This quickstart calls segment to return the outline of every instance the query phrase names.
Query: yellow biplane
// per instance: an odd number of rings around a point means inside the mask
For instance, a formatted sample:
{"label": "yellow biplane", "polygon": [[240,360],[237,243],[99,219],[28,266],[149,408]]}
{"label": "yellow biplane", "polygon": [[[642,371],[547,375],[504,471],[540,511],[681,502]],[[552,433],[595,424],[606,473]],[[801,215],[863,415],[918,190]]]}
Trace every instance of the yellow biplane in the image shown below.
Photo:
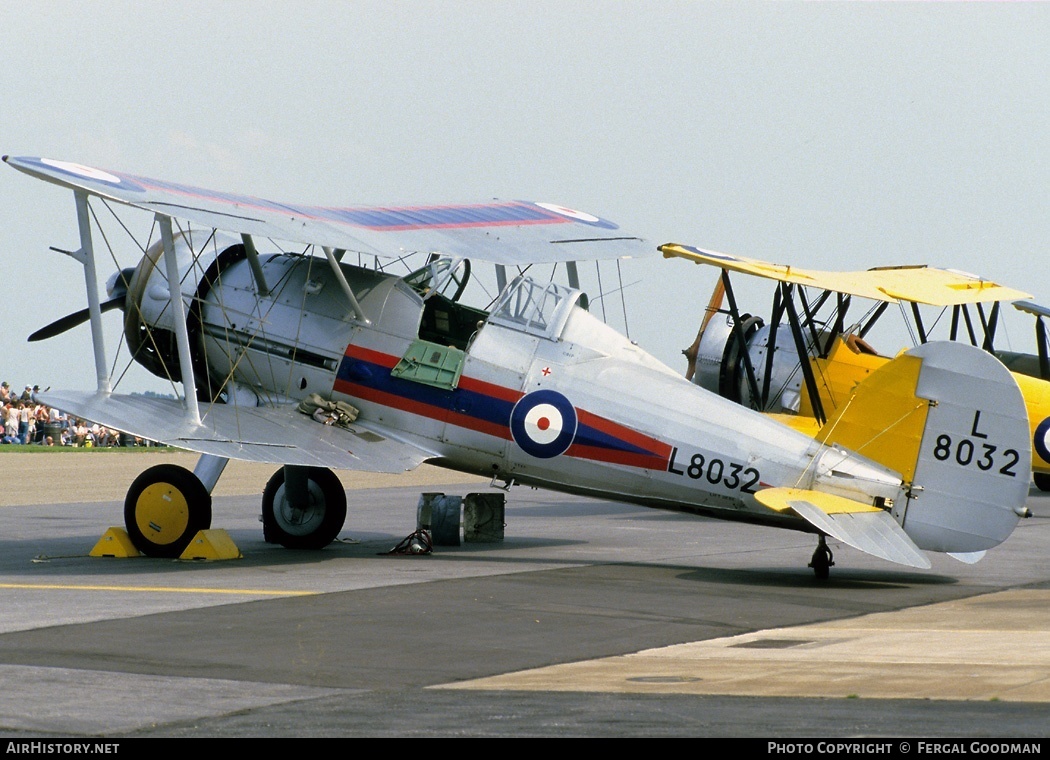
{"label": "yellow biplane", "polygon": [[[948,340],[969,342],[994,354],[1012,371],[1026,402],[1032,439],[1032,468],[1034,481],[1039,490],[1050,491],[1050,345],[1043,320],[1050,311],[1029,301],[1031,295],[963,272],[924,266],[896,266],[849,272],[809,270],[670,243],[659,247],[666,258],[678,257],[722,270],[693,344],[683,351],[689,361],[685,376],[700,386],[752,408],[774,415],[798,429],[822,436],[869,453],[879,450],[875,429],[886,425],[886,420],[873,420],[870,430],[835,428],[835,416],[858,383],[892,358],[875,349],[865,338],[890,306],[897,306],[914,343],[925,343],[946,330]],[[1035,316],[1038,355],[995,349],[995,342],[1001,322],[1001,305],[1012,302],[1017,309]],[[767,318],[740,309],[730,272],[762,278],[777,284]],[[954,450],[944,455],[980,468],[990,455],[976,419],[970,436],[957,442]],[[895,389],[883,389],[891,399]]]}

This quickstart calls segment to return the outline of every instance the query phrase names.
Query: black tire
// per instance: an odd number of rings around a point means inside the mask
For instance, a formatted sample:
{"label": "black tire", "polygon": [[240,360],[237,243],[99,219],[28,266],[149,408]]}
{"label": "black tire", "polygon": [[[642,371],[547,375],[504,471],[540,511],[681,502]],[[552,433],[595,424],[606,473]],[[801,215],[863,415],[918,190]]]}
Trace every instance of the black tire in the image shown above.
{"label": "black tire", "polygon": [[330,469],[307,467],[309,494],[309,508],[297,514],[291,507],[284,494],[285,474],[283,466],[269,480],[264,490],[262,504],[262,517],[264,538],[267,542],[276,543],[290,549],[318,550],[328,546],[337,536],[345,523],[347,507],[345,491],[337,476]]}
{"label": "black tire", "polygon": [[829,547],[822,541],[812,556],[809,567],[813,569],[816,578],[820,580],[828,580],[830,573],[830,567],[834,566],[833,555]]}
{"label": "black tire", "polygon": [[1033,475],[1034,482],[1037,488],[1042,492],[1050,491],[1050,474],[1044,473],[1034,472]]}
{"label": "black tire", "polygon": [[828,580],[830,573],[830,566],[823,562],[815,562],[811,566],[814,572],[815,577],[819,580]]}
{"label": "black tire", "polygon": [[125,501],[124,513],[126,530],[134,546],[147,557],[176,558],[182,554],[197,533],[210,527],[212,516],[210,495],[199,479],[190,471],[177,465],[163,464],[149,468],[139,475],[129,488]]}

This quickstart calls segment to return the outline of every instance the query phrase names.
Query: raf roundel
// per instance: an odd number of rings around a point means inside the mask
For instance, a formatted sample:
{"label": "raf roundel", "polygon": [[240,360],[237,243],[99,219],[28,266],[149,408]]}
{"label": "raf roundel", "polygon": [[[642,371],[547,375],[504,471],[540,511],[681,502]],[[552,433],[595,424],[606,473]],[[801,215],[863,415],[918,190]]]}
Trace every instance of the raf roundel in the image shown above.
{"label": "raf roundel", "polygon": [[518,401],[511,413],[510,428],[514,441],[523,451],[537,458],[553,458],[565,452],[573,441],[577,427],[577,416],[574,408],[566,397],[552,390],[540,390],[528,394]]}
{"label": "raf roundel", "polygon": [[616,224],[587,213],[563,206],[555,204],[540,202],[534,202],[535,205],[545,210],[574,221],[597,227],[608,229],[619,229]]}
{"label": "raf roundel", "polygon": [[581,221],[591,223],[595,223],[601,221],[598,217],[573,209],[567,207],[549,203],[537,202],[536,205],[549,211]]}
{"label": "raf roundel", "polygon": [[121,179],[108,172],[79,164],[42,158],[41,163],[52,168],[89,179],[100,181],[113,184],[119,184]]}
{"label": "raf roundel", "polygon": [[1045,461],[1050,462],[1050,441],[1048,441],[1048,434],[1050,434],[1050,418],[1046,418],[1036,428],[1033,438],[1034,445],[1039,456]]}
{"label": "raf roundel", "polygon": [[27,158],[21,160],[28,164],[35,164],[48,170],[77,178],[78,181],[85,180],[106,185],[126,191],[141,193],[146,190],[143,186],[127,177],[121,177],[103,170],[80,164],[44,158]]}

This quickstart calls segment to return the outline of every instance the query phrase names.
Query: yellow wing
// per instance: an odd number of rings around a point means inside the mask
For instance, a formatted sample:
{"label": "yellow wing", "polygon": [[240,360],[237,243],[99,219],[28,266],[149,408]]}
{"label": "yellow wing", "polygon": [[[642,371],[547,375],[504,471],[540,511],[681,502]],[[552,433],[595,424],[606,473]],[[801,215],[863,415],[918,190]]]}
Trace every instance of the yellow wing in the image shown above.
{"label": "yellow wing", "polygon": [[658,247],[666,258],[680,257],[695,262],[777,281],[793,283],[880,301],[901,301],[940,306],[950,306],[982,302],[1010,301],[1031,298],[1031,295],[967,273],[921,265],[889,267],[850,272],[810,270],[743,257],[703,250],[691,246],[669,243]]}

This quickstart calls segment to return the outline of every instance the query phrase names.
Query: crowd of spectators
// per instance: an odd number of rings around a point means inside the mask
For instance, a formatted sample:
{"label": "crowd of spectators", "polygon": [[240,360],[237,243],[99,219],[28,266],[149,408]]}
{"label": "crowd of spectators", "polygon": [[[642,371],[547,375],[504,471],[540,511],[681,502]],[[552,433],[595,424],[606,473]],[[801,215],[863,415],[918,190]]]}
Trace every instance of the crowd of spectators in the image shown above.
{"label": "crowd of spectators", "polygon": [[0,414],[2,425],[1,444],[84,447],[108,447],[124,445],[153,445],[140,438],[127,438],[121,433],[84,419],[70,416],[56,409],[34,401],[34,394],[40,391],[39,386],[28,386],[19,394],[11,389],[9,383],[5,381],[0,386]]}

